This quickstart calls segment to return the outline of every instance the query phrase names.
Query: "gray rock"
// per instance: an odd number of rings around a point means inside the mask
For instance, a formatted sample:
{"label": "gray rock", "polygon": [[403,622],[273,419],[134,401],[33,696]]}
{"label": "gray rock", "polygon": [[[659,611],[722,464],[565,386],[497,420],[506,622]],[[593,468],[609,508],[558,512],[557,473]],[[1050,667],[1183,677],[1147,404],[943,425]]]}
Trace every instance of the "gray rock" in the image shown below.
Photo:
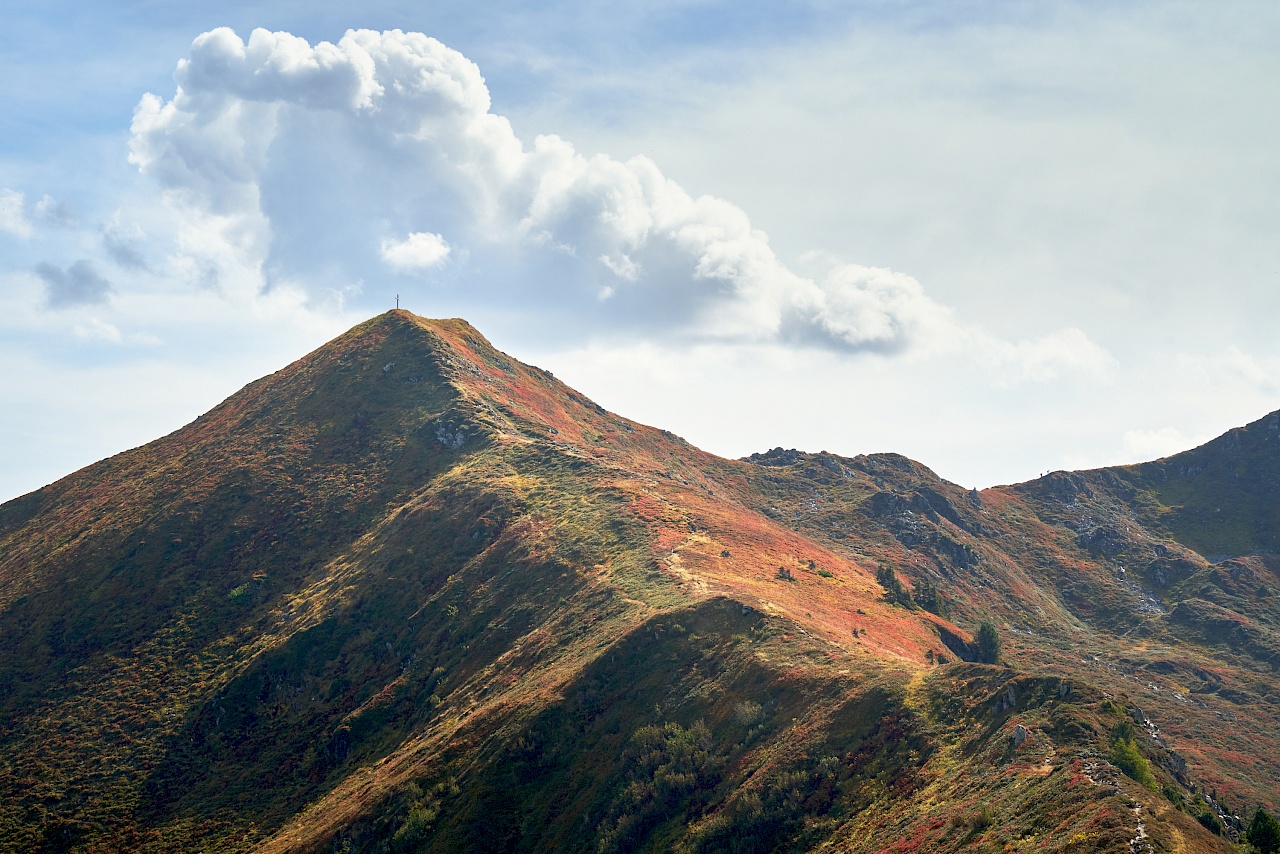
{"label": "gray rock", "polygon": [[466,440],[466,435],[461,425],[456,427],[452,424],[445,424],[437,427],[436,434],[437,441],[443,446],[450,449],[457,449],[461,447]]}

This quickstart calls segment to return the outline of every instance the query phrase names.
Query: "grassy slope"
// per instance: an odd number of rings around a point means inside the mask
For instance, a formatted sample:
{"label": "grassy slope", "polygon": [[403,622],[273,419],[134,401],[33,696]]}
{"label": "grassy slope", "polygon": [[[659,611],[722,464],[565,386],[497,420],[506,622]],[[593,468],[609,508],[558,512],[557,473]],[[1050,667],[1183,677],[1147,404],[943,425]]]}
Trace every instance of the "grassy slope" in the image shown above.
{"label": "grassy slope", "polygon": [[[283,601],[291,591],[328,572],[328,562],[385,511],[386,503],[450,464],[452,456],[420,433],[457,401],[416,341],[383,321],[372,321],[275,376],[259,381],[172,436],[97,464],[3,507],[0,541],[0,598],[5,608],[0,627],[0,724],[8,735],[7,761],[0,772],[8,840],[52,825],[51,844],[134,824],[129,814],[143,779],[163,759],[165,740],[177,731],[185,714],[257,653],[291,632]],[[422,382],[393,384],[381,368],[396,358]]]}
{"label": "grassy slope", "polygon": [[[1195,776],[1234,805],[1260,802],[1275,807],[1280,706],[1280,610],[1276,532],[1277,484],[1280,480],[1280,415],[1274,413],[1196,449],[1148,464],[1074,473],[1057,473],[1013,489],[1041,520],[1059,529],[1063,543],[1083,554],[1112,588],[1137,598],[1139,620],[1117,640],[1100,631],[1081,645],[1080,673],[1108,684],[1124,687],[1190,763]],[[1120,601],[1120,597],[1101,593],[1098,598]]]}
{"label": "grassy slope", "polygon": [[1162,460],[1122,469],[1116,472],[1143,495],[1144,520],[1169,532],[1173,537],[1214,561],[1253,554],[1280,555],[1280,413],[1273,413],[1255,422],[1231,431],[1199,448]]}
{"label": "grassy slope", "polygon": [[[897,842],[940,851],[979,843],[1105,851],[1142,821],[1159,850],[1214,845],[1199,824],[1108,768],[1105,730],[1137,702],[1191,762],[1187,771],[1155,740],[1143,741],[1164,782],[1182,792],[1192,776],[1246,799],[1267,799],[1276,729],[1259,722],[1233,769],[1230,741],[1202,737],[1231,696],[1271,697],[1270,673],[1146,607],[1152,590],[1117,573],[1117,559],[1160,540],[1113,495],[1098,505],[1130,521],[1129,539],[1083,541],[1077,499],[1015,488],[968,494],[900,456],[778,455],[752,463],[716,459],[671,436],[603,411],[544,373],[496,352],[467,324],[392,312],[371,321],[281,372],[252,385],[185,429],[0,507],[0,733],[0,839],[14,850],[173,850],[446,850],[490,832],[493,850],[721,849],[729,844],[800,848],[827,840],[849,850],[876,850]],[[966,627],[989,615],[1002,623],[1010,660],[1041,680],[994,668],[928,664],[965,647]],[[954,622],[884,602],[874,572],[889,565],[911,588],[927,581],[944,591]],[[1225,685],[1187,709],[1169,697],[1194,673],[1211,673]],[[1170,539],[1160,559],[1192,584],[1205,563]],[[1008,740],[1017,721],[1033,730],[1019,751]],[[1165,685],[1149,698],[1136,671]],[[973,820],[980,801],[994,806],[989,822]]]}

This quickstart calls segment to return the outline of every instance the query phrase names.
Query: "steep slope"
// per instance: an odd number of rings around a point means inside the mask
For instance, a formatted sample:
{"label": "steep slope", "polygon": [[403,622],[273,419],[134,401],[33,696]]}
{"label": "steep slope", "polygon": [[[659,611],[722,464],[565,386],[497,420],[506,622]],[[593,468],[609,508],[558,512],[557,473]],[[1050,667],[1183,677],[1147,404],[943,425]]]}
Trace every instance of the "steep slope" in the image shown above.
{"label": "steep slope", "polygon": [[[0,513],[0,600],[5,608],[0,627],[0,721],[11,747],[4,770],[5,802],[29,810],[18,819],[26,828],[41,822],[48,804],[80,803],[70,818],[55,809],[50,837],[75,836],[78,827],[132,826],[118,811],[136,795],[141,776],[160,760],[183,715],[233,670],[288,631],[284,597],[324,574],[326,565],[385,512],[387,504],[448,467],[456,454],[426,436],[459,400],[428,353],[397,324],[373,321],[284,371],[253,384],[196,422],[164,439],[97,464],[3,507]],[[396,358],[423,383],[378,382],[385,365]]]}
{"label": "steep slope", "polygon": [[1146,523],[1168,532],[1170,536],[1215,562],[1242,556],[1259,555],[1275,558],[1280,552],[1280,413],[1272,413],[1257,421],[1232,431],[1198,448],[1159,461],[1115,470],[1117,474],[1148,500],[1136,504]]}
{"label": "steep slope", "polygon": [[[1191,816],[1229,812],[1195,787],[1218,787],[1237,805],[1270,801],[1277,733],[1268,710],[1244,747],[1206,736],[1242,696],[1268,709],[1275,679],[1254,654],[1178,610],[1216,606],[1206,560],[1181,542],[1140,472],[1064,474],[1026,486],[969,493],[892,453],[851,459],[778,450],[739,462],[713,457],[672,436],[605,411],[545,373],[501,354],[463,321],[430,321],[397,310],[371,320],[273,376],[254,383],[184,429],[0,507],[0,846],[8,850],[160,851],[803,850],[828,843],[840,850],[960,850],[975,843],[1071,850],[1213,850],[1222,843]],[[1160,795],[1115,771],[1110,732],[1128,721],[1164,792]],[[1183,573],[1166,582],[1190,593],[1174,606],[1117,564],[1144,547]],[[987,617],[1001,625],[1011,668],[975,664],[970,629]],[[1184,681],[1203,671],[1223,683],[1188,704]],[[1138,670],[1163,686],[1149,699]],[[1236,559],[1258,573],[1268,559]]]}
{"label": "steep slope", "polygon": [[1280,413],[1273,413],[1252,424],[1231,431],[1201,447],[1151,463],[1074,473],[1058,472],[1009,490],[1025,500],[1038,519],[1056,530],[1059,542],[1095,567],[1091,589],[1104,611],[1129,614],[1129,630],[1096,662],[1137,685],[1143,708],[1163,726],[1165,735],[1175,739],[1199,778],[1235,803],[1267,801],[1280,777],[1276,762],[1280,698],[1280,611],[1277,545],[1275,530],[1280,469]]}

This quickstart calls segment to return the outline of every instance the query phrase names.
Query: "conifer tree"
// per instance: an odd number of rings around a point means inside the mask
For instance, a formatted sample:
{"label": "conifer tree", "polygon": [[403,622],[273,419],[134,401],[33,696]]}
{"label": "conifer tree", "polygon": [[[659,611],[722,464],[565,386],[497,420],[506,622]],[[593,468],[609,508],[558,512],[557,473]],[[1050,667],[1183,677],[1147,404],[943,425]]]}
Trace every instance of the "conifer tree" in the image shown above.
{"label": "conifer tree", "polygon": [[1275,854],[1280,851],[1280,822],[1259,805],[1251,821],[1246,834],[1246,839],[1255,849],[1263,854]]}
{"label": "conifer tree", "polygon": [[989,620],[984,620],[980,625],[976,634],[976,639],[978,650],[978,661],[991,664],[999,664],[1001,649],[1000,637],[994,624]]}

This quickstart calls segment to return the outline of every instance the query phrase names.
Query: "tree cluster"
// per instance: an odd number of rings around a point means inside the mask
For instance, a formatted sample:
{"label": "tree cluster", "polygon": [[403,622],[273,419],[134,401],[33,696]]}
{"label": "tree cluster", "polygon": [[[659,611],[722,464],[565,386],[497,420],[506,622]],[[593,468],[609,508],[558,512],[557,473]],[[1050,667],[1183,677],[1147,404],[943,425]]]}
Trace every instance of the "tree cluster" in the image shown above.
{"label": "tree cluster", "polygon": [[888,566],[881,566],[877,571],[877,582],[885,589],[885,600],[910,609],[922,608],[940,616],[947,616],[948,610],[945,600],[936,586],[925,578],[916,583],[914,593],[906,589],[892,568]]}
{"label": "tree cluster", "polygon": [[886,600],[910,608],[913,604],[911,597],[891,567],[881,566],[877,571],[877,582],[884,588]]}

